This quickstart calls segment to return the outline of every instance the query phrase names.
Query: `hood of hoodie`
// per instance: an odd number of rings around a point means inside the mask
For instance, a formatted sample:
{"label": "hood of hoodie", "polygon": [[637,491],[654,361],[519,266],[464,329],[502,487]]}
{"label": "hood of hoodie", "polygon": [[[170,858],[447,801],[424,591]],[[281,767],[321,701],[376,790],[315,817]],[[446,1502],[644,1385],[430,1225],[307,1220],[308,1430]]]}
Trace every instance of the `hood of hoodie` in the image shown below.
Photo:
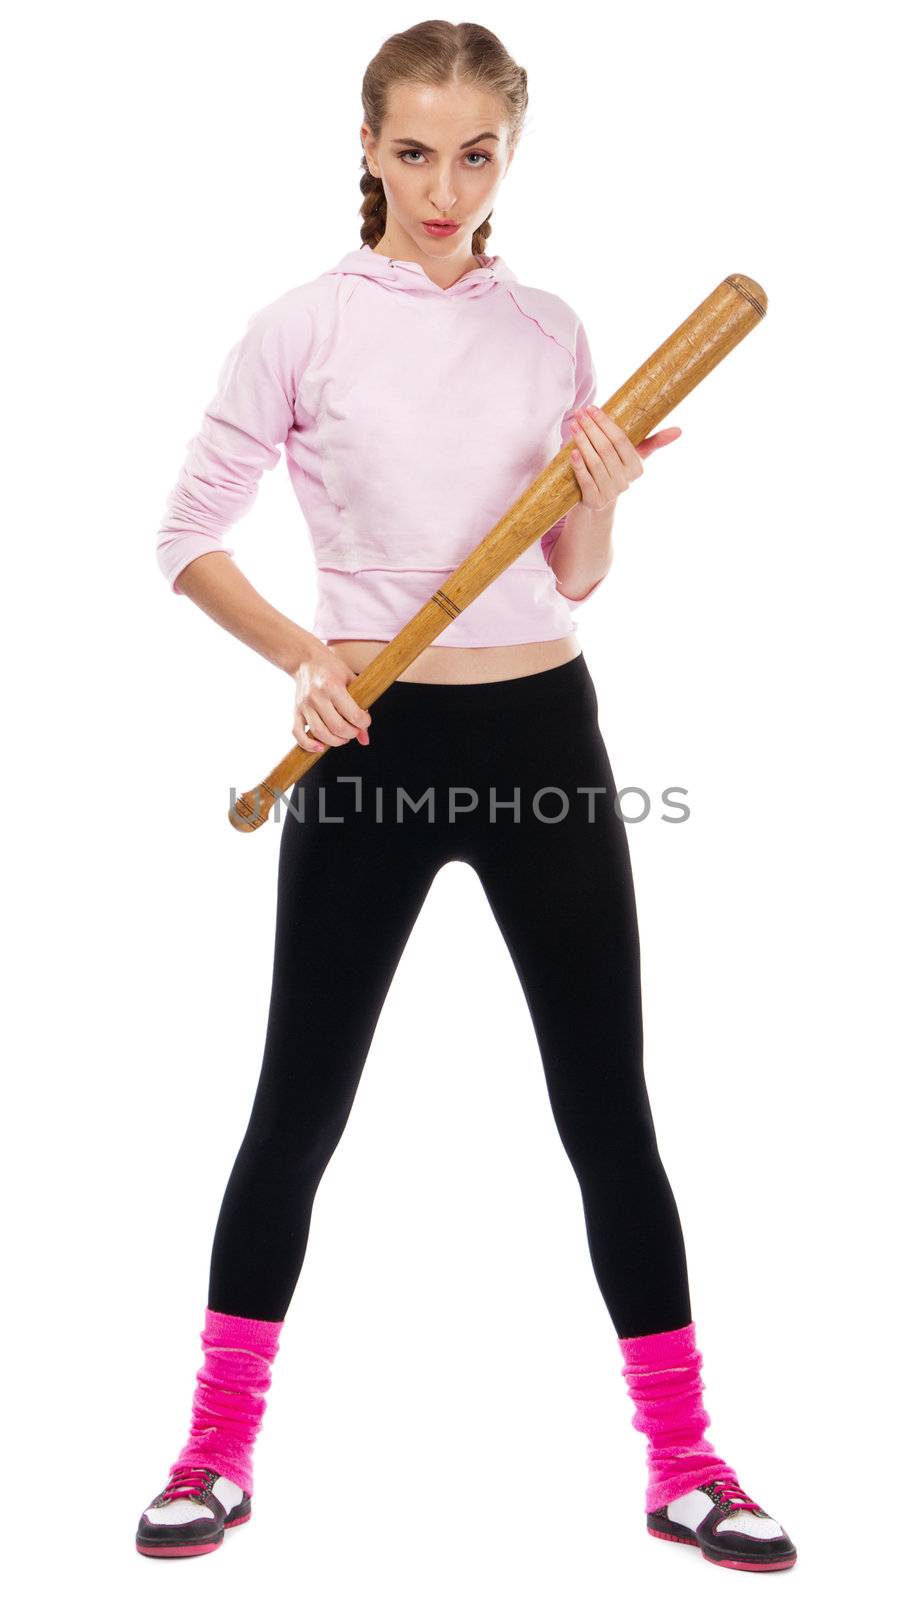
{"label": "hood of hoodie", "polygon": [[374,279],[383,289],[419,296],[452,299],[459,297],[473,298],[487,293],[499,283],[517,283],[516,274],[511,271],[499,255],[475,257],[482,264],[465,274],[446,290],[435,284],[418,263],[389,258],[365,244],[346,253],[329,273]]}

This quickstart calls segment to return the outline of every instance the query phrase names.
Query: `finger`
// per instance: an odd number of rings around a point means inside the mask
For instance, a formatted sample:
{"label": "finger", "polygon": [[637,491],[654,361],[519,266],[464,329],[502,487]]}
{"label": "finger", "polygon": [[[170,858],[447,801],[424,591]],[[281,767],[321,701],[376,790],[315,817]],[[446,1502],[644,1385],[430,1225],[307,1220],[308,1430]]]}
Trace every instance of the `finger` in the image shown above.
{"label": "finger", "polygon": [[572,420],[580,425],[577,433],[572,427],[577,444],[581,436],[588,438],[594,436],[598,441],[598,448],[606,453],[607,461],[615,460],[622,462],[617,440],[606,427],[599,426],[599,418],[606,422],[603,412],[593,415],[589,407],[576,412]]}
{"label": "finger", "polygon": [[[327,737],[334,744],[346,743],[360,731],[358,727],[351,723],[342,715],[335,702],[330,696],[340,692],[336,684],[328,684],[324,696],[318,701],[311,699],[311,711],[315,712],[318,724],[317,730],[320,737]],[[312,714],[309,720],[313,721]]]}
{"label": "finger", "polygon": [[596,492],[594,480],[579,450],[574,449],[571,455],[571,461],[577,477],[584,503],[586,492]]}
{"label": "finger", "polygon": [[343,686],[341,690],[341,699],[335,702],[340,713],[356,728],[365,729],[370,726],[372,719],[368,709],[360,706],[347,688]]}
{"label": "finger", "polygon": [[346,742],[350,735],[338,733],[330,724],[328,707],[324,706],[318,709],[314,703],[304,710],[305,719],[316,738],[329,745],[337,747]]}
{"label": "finger", "polygon": [[[625,472],[621,469],[623,465],[609,440],[602,434],[598,434],[599,442],[597,446],[587,435],[584,416],[579,429],[573,431],[574,440],[581,452],[593,480],[604,498],[614,498],[626,484]],[[592,430],[597,431],[593,422],[589,419]]]}
{"label": "finger", "polygon": [[[362,745],[366,745],[370,742],[367,730],[372,722],[372,717],[368,709],[359,705],[350,692],[349,685],[357,681],[359,674],[348,668],[348,676],[339,686],[335,696],[337,712],[349,723],[353,734]],[[337,657],[343,667],[347,668],[347,664],[342,657]]]}
{"label": "finger", "polygon": [[292,728],[293,737],[300,747],[311,753],[323,751],[326,747],[322,742],[317,740],[306,729],[304,716],[299,712],[295,717]]}
{"label": "finger", "polygon": [[597,428],[609,438],[617,454],[627,469],[631,478],[639,477],[644,470],[639,454],[626,433],[609,414],[595,406],[588,406],[585,414]]}
{"label": "finger", "polygon": [[640,454],[645,457],[651,454],[654,450],[665,446],[680,436],[682,431],[680,428],[671,428],[649,436],[641,442],[637,447]]}
{"label": "finger", "polygon": [[[342,684],[334,682],[327,687],[333,699],[321,709],[324,721],[346,741],[365,733],[370,720],[369,715],[361,708]],[[349,719],[349,706],[352,715],[354,720]]]}

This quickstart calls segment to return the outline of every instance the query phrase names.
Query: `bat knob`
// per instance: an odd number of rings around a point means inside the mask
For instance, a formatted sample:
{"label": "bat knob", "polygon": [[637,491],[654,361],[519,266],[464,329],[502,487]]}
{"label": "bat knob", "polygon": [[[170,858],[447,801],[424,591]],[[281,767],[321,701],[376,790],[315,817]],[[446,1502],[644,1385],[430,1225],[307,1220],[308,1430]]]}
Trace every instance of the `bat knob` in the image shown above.
{"label": "bat knob", "polygon": [[239,796],[229,810],[228,819],[232,826],[238,831],[246,833],[253,832],[266,822],[278,796],[267,786],[263,785]]}

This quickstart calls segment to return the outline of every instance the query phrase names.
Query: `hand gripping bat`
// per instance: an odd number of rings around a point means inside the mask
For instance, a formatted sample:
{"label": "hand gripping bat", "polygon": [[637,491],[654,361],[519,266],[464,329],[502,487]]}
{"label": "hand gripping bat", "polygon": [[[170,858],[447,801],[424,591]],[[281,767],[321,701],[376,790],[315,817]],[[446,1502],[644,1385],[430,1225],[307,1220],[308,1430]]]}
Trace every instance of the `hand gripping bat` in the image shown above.
{"label": "hand gripping bat", "polygon": [[[359,706],[367,708],[474,599],[582,497],[569,457],[575,442],[571,439],[523,492],[506,513],[399,632],[349,684],[349,692]],[[637,446],[765,316],[768,298],[759,283],[742,274],[729,274],[602,407]],[[279,796],[327,752],[306,752],[297,743],[256,788],[241,795],[227,813],[234,829],[252,833],[266,821]]]}

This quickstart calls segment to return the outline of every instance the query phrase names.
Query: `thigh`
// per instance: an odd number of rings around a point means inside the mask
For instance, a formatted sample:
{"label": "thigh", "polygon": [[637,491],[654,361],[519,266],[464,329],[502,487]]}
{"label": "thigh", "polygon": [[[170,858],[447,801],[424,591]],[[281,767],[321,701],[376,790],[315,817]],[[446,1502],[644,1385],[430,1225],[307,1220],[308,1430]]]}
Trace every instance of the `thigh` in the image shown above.
{"label": "thigh", "polygon": [[637,1132],[650,1140],[654,1133],[643,1072],[643,1038],[638,920],[626,826],[615,804],[618,792],[595,714],[580,714],[578,720],[542,748],[539,734],[526,748],[517,744],[497,769],[506,793],[518,786],[522,808],[519,822],[491,820],[480,835],[474,864],[522,985],[541,1051],[551,1102],[565,1143],[578,1169],[588,1158],[604,1163],[610,1140],[616,1149],[622,1136],[641,1150]]}
{"label": "thigh", "polygon": [[386,816],[377,820],[371,789],[344,785],[348,753],[338,748],[331,781],[316,765],[293,790],[283,823],[279,857],[272,985],[261,1073],[251,1117],[251,1133],[268,1138],[273,1152],[285,1143],[307,1150],[309,1159],[332,1150],[346,1121],[389,986],[439,864],[432,834],[397,826]]}

